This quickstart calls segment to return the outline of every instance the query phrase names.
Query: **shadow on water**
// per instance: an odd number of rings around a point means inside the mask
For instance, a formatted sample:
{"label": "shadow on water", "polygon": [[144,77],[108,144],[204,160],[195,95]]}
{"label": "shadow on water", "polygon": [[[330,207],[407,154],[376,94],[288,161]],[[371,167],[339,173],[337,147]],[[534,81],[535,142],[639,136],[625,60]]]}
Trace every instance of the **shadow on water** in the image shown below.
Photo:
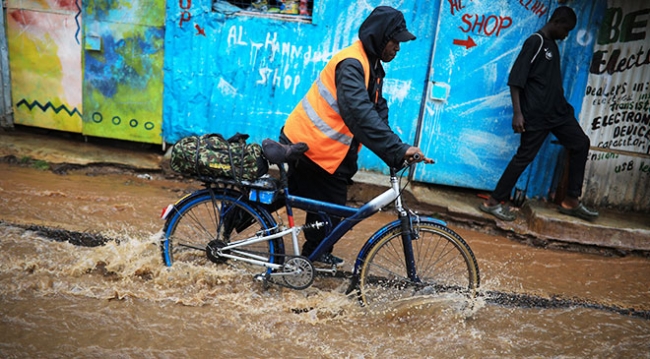
{"label": "shadow on water", "polygon": [[481,294],[485,297],[486,303],[494,304],[508,307],[531,308],[550,308],[554,309],[579,308],[585,308],[606,311],[628,316],[638,317],[643,319],[650,320],[650,311],[644,310],[637,310],[633,308],[622,308],[589,301],[584,299],[576,298],[571,299],[555,297],[549,298],[545,298],[538,296],[526,294],[500,292],[496,291],[488,291]]}
{"label": "shadow on water", "polygon": [[[55,241],[66,242],[79,246],[94,247],[103,245],[110,241],[120,242],[118,240],[110,238],[98,233],[72,231],[63,229],[51,228],[45,226],[33,225],[25,225],[27,226],[16,225],[29,231],[32,231],[41,236],[46,237]],[[0,220],[0,225],[11,225],[6,223]]]}

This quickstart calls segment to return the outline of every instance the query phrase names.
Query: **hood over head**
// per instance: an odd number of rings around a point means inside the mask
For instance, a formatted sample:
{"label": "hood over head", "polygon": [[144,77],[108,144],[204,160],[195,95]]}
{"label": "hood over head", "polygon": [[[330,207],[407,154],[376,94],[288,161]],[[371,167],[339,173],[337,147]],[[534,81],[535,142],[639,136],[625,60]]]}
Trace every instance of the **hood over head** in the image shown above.
{"label": "hood over head", "polygon": [[387,43],[392,39],[401,42],[411,41],[417,38],[407,30],[405,20],[403,15],[400,11],[388,6],[379,6],[373,10],[369,16],[363,22],[359,30],[359,38],[370,56],[376,57],[380,57]]}

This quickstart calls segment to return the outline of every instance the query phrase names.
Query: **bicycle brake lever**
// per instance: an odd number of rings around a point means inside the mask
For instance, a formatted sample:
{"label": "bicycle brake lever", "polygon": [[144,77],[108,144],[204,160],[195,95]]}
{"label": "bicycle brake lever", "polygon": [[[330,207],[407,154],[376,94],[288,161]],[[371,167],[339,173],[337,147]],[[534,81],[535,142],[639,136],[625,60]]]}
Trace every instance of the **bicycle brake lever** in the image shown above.
{"label": "bicycle brake lever", "polygon": [[408,167],[419,161],[421,158],[420,154],[418,153],[417,153],[412,156],[411,155],[411,160],[405,159],[402,168]]}

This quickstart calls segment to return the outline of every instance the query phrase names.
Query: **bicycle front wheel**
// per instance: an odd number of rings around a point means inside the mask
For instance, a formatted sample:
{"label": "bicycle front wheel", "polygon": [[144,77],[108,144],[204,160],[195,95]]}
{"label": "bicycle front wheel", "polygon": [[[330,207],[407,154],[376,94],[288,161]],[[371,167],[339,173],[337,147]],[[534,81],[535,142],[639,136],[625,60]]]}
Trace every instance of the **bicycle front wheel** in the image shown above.
{"label": "bicycle front wheel", "polygon": [[[274,226],[273,218],[266,211],[239,199],[235,194],[210,192],[209,190],[201,190],[187,197],[175,205],[172,213],[167,219],[164,229],[165,236],[161,247],[164,261],[167,266],[171,266],[174,262],[189,262],[200,265],[205,264],[210,260],[219,263],[229,261],[225,258],[213,255],[207,251],[208,245],[215,249],[236,241],[253,237],[259,233],[265,234],[268,229]],[[239,247],[231,252],[240,255],[252,257],[258,260],[274,263],[282,263],[284,251],[282,239],[280,238]]]}
{"label": "bicycle front wheel", "polygon": [[[362,303],[368,305],[407,300],[411,298],[433,296],[442,296],[446,294],[460,294],[468,298],[475,298],[479,284],[479,269],[474,255],[467,243],[457,234],[441,224],[427,221],[413,224],[415,238],[404,245],[401,227],[397,224],[380,234],[366,253],[361,265],[359,283],[359,292]],[[412,248],[413,265],[407,264],[409,248]]]}

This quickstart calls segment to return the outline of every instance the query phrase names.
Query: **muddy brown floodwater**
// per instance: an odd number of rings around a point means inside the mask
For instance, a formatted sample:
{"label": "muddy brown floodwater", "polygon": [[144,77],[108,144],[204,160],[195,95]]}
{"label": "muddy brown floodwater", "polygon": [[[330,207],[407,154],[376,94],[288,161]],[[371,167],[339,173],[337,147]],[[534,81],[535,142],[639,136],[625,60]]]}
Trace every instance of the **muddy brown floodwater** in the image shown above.
{"label": "muddy brown floodwater", "polygon": [[[100,168],[79,169],[64,175],[0,162],[0,358],[59,358],[63,357],[152,358],[190,357],[195,358],[282,358],[304,357],[327,358],[494,358],[499,357],[650,358],[650,285],[650,260],[639,256],[611,257],[530,247],[504,237],[449,224],[472,246],[481,270],[481,295],[472,309],[453,301],[438,301],[417,309],[386,308],[380,311],[369,311],[344,294],[348,283],[345,277],[317,277],[313,286],[301,292],[273,286],[266,290],[250,276],[225,265],[194,267],[186,265],[163,267],[157,241],[163,223],[158,219],[161,209],[199,185],[189,182],[172,181],[153,175]],[[374,230],[393,218],[389,213],[380,213],[356,228],[334,249],[351,264],[362,243]],[[112,239],[102,246],[89,247],[63,242],[57,227],[64,233],[88,233]]]}

